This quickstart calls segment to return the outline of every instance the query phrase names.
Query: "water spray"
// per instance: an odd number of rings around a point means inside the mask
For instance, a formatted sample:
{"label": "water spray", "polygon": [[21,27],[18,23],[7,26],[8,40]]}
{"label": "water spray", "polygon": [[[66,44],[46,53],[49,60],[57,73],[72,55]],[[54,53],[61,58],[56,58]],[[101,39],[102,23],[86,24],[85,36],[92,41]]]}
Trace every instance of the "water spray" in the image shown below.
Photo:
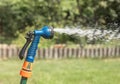
{"label": "water spray", "polygon": [[63,34],[72,35],[73,35],[81,37],[87,37],[89,42],[90,41],[91,41],[95,39],[98,40],[96,39],[101,39],[105,41],[109,41],[113,39],[120,39],[120,34],[119,30],[120,32],[119,28],[113,31],[114,30],[107,30],[103,29],[105,30],[101,29],[97,29],[89,28],[83,29],[80,27],[73,28],[67,27],[65,28],[55,28],[54,31],[60,33],[61,34],[65,33]]}
{"label": "water spray", "polygon": [[41,36],[46,39],[52,39],[54,35],[54,33],[53,28],[48,26],[44,26],[41,30],[36,30],[32,32],[29,32],[27,33],[25,39],[26,37],[26,42],[22,49],[21,50],[19,54],[19,58],[22,60],[24,57],[25,52],[29,44],[31,43],[31,44],[28,50],[26,58],[24,62],[21,70],[20,71],[21,79],[20,84],[26,84],[27,82],[27,80],[30,76],[31,78],[32,72],[32,63],[33,63],[35,58],[36,52],[38,46],[39,40]]}

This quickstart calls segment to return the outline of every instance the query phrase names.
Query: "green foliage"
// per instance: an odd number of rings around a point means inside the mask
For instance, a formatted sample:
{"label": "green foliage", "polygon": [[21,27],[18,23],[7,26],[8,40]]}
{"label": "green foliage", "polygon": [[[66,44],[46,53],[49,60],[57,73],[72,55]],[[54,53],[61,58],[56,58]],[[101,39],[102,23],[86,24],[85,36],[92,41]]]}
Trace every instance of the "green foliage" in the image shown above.
{"label": "green foliage", "polygon": [[[108,1],[102,0],[0,0],[0,35],[4,38],[5,36],[5,39],[12,38],[18,38],[20,33],[24,33],[25,29],[29,30],[31,29],[27,27],[33,27],[37,29],[45,25],[49,25],[57,27],[71,26],[82,25],[86,26],[90,25],[94,25],[95,23],[101,26],[101,25],[105,25],[107,29],[114,29],[118,28],[120,20],[120,14],[119,9],[120,11],[120,5],[119,7],[120,1],[118,0],[106,0]],[[112,26],[111,28],[111,25],[115,25],[112,23],[118,23],[118,25],[114,27]],[[63,39],[64,35],[63,37],[59,37],[63,40],[60,42],[65,42]],[[67,40],[67,38],[69,39],[71,38],[65,37]],[[74,42],[77,40],[73,40]],[[18,31],[19,33],[17,33]]]}

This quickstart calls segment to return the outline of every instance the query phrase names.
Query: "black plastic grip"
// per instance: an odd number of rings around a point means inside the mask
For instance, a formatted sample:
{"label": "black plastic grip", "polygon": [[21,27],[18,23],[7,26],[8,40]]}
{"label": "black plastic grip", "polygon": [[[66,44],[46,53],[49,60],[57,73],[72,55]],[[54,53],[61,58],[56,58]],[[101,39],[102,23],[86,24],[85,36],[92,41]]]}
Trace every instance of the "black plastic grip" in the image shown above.
{"label": "black plastic grip", "polygon": [[19,54],[19,58],[22,60],[24,57],[25,52],[27,47],[28,47],[30,43],[33,39],[34,32],[33,34],[33,32],[29,32],[27,33],[25,39],[26,37],[26,42],[21,50]]}
{"label": "black plastic grip", "polygon": [[30,43],[32,41],[27,41],[21,50],[19,54],[19,57],[21,60],[25,57],[24,56],[26,49]]}

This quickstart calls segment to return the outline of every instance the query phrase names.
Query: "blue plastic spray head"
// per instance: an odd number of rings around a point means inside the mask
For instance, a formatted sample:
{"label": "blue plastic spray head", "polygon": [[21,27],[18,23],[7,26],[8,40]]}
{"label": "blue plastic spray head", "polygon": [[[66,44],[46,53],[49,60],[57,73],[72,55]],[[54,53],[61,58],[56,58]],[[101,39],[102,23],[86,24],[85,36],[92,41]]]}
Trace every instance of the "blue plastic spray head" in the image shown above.
{"label": "blue plastic spray head", "polygon": [[44,26],[41,30],[36,30],[34,31],[34,35],[38,35],[41,36],[46,39],[52,39],[54,35],[54,33],[53,28],[48,26]]}

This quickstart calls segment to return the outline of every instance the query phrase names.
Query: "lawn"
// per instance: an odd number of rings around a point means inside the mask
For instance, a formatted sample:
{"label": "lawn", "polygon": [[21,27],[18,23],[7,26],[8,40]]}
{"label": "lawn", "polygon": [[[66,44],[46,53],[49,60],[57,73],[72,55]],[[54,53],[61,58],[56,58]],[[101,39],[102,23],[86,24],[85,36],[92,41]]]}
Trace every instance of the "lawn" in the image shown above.
{"label": "lawn", "polygon": [[[35,60],[34,64],[33,65],[33,73],[32,77],[28,79],[28,84],[119,84],[120,82],[120,59],[111,59],[105,60],[107,59],[102,60],[98,59],[65,59],[61,60]],[[17,60],[0,60],[0,67],[1,65],[0,72],[0,84],[19,84],[20,78],[19,72],[23,63],[23,61]]]}

